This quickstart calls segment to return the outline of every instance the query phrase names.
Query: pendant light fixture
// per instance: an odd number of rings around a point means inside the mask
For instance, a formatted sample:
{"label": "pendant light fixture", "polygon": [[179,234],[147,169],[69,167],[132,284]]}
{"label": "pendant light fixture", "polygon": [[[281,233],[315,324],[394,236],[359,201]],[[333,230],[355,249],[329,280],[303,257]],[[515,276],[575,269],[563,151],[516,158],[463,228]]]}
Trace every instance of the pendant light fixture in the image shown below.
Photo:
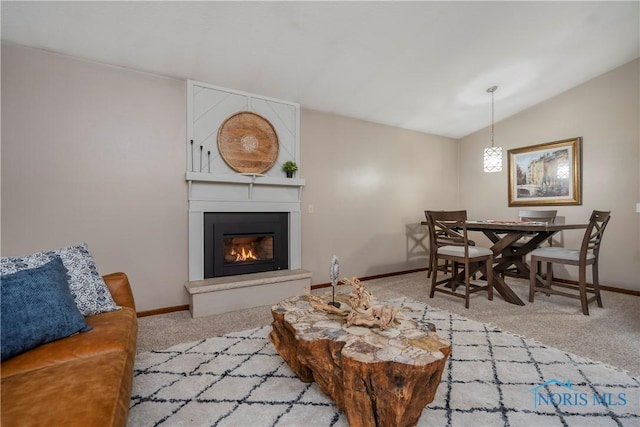
{"label": "pendant light fixture", "polygon": [[497,86],[493,86],[489,88],[488,87],[487,92],[491,94],[492,117],[491,122],[491,147],[485,148],[484,151],[484,172],[502,172],[502,147],[498,147],[494,146],[494,93],[498,88]]}

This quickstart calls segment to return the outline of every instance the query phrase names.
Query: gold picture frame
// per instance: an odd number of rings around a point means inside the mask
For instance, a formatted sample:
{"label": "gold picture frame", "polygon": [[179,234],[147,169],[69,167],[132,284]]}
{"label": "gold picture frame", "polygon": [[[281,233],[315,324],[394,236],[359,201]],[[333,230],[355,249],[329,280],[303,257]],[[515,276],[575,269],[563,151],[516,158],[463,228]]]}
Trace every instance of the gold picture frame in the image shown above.
{"label": "gold picture frame", "polygon": [[581,205],[581,153],[582,137],[574,138],[508,150],[508,196],[509,206],[575,205]]}

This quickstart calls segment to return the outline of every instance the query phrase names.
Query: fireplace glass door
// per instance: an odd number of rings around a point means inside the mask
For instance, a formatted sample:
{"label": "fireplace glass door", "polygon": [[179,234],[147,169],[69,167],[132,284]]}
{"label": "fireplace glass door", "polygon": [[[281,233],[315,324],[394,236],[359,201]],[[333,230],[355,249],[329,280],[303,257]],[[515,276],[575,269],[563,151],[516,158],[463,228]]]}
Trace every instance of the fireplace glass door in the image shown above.
{"label": "fireplace glass door", "polygon": [[274,254],[273,249],[274,238],[273,234],[268,234],[264,235],[253,235],[249,236],[243,235],[231,236],[223,239],[224,264],[250,263],[272,262]]}
{"label": "fireplace glass door", "polygon": [[205,213],[204,220],[205,243],[204,252],[204,278],[244,274],[277,270],[288,268],[288,213]]}

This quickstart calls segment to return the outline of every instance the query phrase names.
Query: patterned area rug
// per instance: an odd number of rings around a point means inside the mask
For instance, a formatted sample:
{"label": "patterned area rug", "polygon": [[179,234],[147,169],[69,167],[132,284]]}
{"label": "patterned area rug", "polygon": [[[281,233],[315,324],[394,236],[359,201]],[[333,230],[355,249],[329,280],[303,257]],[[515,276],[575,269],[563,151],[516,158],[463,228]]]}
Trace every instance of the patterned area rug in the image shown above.
{"label": "patterned area rug", "polygon": [[[409,308],[403,312],[418,322],[435,324],[439,335],[452,342],[452,351],[434,401],[425,408],[418,424],[424,426],[640,426],[640,380],[614,368],[501,331],[497,328],[407,299],[396,299],[384,303]],[[140,353],[136,359],[128,426],[349,426],[346,417],[314,383],[301,383],[275,351],[268,337],[271,326],[259,328],[174,346],[166,350]]]}

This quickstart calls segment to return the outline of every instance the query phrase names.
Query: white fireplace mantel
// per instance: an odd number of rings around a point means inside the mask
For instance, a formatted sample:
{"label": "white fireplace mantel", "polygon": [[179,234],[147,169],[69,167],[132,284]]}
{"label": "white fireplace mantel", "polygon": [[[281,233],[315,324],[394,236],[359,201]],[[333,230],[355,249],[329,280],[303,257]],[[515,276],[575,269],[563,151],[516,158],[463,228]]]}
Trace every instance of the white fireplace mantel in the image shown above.
{"label": "white fireplace mantel", "polygon": [[253,190],[255,186],[289,187],[297,189],[298,202],[300,201],[302,189],[305,184],[305,180],[298,178],[281,178],[268,176],[257,174],[222,174],[218,175],[209,173],[187,172],[186,179],[189,184],[189,200],[193,200],[192,195],[198,197],[192,194],[192,184],[199,184],[209,183],[221,185],[234,185],[247,187],[248,200],[253,200]]}

